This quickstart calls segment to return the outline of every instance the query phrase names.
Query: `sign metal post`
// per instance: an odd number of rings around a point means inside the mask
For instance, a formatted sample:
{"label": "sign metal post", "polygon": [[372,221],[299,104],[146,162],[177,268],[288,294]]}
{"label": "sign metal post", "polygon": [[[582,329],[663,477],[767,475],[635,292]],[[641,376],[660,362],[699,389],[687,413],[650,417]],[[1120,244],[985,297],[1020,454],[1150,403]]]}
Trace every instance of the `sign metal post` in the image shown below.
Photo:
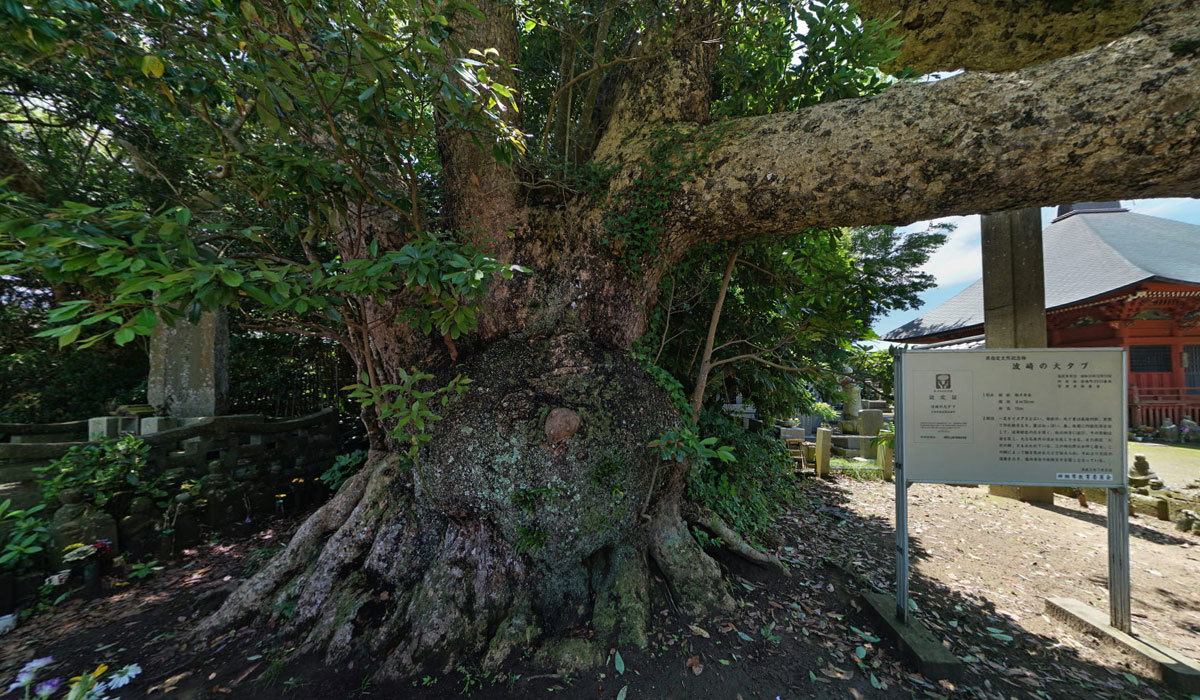
{"label": "sign metal post", "polygon": [[[904,467],[904,457],[902,424],[903,418],[898,402],[894,417],[894,475],[896,494],[896,618],[902,623],[908,620],[909,551],[907,525],[907,472]],[[896,397],[902,396],[903,384],[902,362],[904,353],[902,349],[894,353],[894,392]]]}
{"label": "sign metal post", "polygon": [[1127,487],[1107,489],[1108,527],[1108,569],[1110,620],[1111,626],[1128,634],[1132,634],[1131,621],[1131,594],[1129,540],[1129,493]]}

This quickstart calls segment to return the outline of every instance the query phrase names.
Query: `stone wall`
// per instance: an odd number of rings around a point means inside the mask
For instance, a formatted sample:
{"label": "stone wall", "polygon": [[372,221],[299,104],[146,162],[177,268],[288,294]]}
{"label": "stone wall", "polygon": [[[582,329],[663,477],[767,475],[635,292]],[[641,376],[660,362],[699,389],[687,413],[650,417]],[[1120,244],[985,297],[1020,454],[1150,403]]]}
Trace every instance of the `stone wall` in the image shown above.
{"label": "stone wall", "polygon": [[190,419],[116,417],[47,425],[25,424],[0,424],[0,435],[8,436],[9,442],[0,442],[0,502],[11,497],[17,507],[32,505],[39,499],[34,468],[64,456],[71,447],[86,444],[89,428],[96,429],[99,421],[110,420],[117,431],[123,421],[135,429],[123,431],[139,434],[150,447],[148,462],[150,467],[161,471],[179,470],[183,478],[198,478],[206,474],[209,461],[218,460],[232,474],[249,467],[278,463],[289,469],[325,469],[337,454],[337,414],[332,408],[305,417],[284,420],[272,419],[259,415],[240,415]]}

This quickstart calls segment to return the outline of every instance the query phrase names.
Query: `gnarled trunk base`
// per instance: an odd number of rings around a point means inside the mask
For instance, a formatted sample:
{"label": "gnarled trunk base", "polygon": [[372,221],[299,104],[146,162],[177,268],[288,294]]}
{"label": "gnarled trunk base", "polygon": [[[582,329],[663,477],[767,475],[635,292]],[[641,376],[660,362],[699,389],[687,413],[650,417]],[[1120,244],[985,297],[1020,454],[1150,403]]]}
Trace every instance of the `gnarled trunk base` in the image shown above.
{"label": "gnarled trunk base", "polygon": [[[679,515],[685,467],[662,459],[646,445],[678,421],[678,414],[651,378],[624,355],[595,345],[578,332],[499,342],[459,369],[473,380],[470,390],[443,411],[443,419],[413,469],[392,453],[374,450],[366,466],[302,526],[286,549],[240,588],[199,629],[203,635],[258,617],[268,617],[299,642],[298,652],[322,652],[330,663],[361,656],[379,664],[383,677],[401,677],[421,671],[444,671],[464,662],[499,667],[518,649],[541,646],[533,662],[569,673],[603,663],[603,650],[612,644],[645,646],[652,592],[651,561],[666,580],[667,595],[683,613],[695,617],[732,606],[716,563],[701,550]],[[595,632],[591,641],[567,635],[587,625]]]}

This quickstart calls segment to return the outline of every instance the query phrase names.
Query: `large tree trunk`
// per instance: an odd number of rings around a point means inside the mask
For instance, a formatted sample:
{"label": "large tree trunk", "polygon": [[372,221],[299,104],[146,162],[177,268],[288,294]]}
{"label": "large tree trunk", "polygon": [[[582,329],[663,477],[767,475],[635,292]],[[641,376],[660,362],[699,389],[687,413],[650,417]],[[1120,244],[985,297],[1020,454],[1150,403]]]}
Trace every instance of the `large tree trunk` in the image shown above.
{"label": "large tree trunk", "polygon": [[[1139,25],[1137,33],[1097,49],[1007,75],[968,75],[941,83],[897,87],[878,97],[709,126],[709,75],[719,30],[696,1],[679,12],[665,56],[632,64],[594,156],[615,168],[606,205],[610,213],[640,178],[653,124],[704,140],[723,129],[701,172],[677,192],[663,215],[660,257],[634,275],[620,262],[604,232],[605,211],[586,198],[559,210],[537,210],[522,203],[513,172],[473,148],[463,134],[440,133],[448,222],[500,258],[530,267],[534,272],[494,286],[480,331],[453,351],[394,322],[394,309],[373,301],[363,309],[365,339],[356,358],[388,382],[398,369],[418,360],[440,366],[443,380],[460,373],[474,380],[468,393],[451,403],[412,468],[405,468],[379,429],[368,465],[305,523],[285,550],[236,592],[200,629],[201,635],[260,616],[275,619],[309,651],[320,651],[332,661],[365,654],[392,677],[477,659],[494,668],[517,649],[539,642],[541,662],[568,671],[600,662],[609,643],[643,645],[657,571],[665,585],[661,595],[688,616],[730,607],[717,565],[700,549],[680,514],[686,466],[660,459],[646,445],[680,420],[666,396],[626,354],[653,305],[662,264],[699,240],[791,232],[810,226],[892,222],[1036,204],[1148,194],[1197,194],[1200,177],[1200,53],[1191,42],[1200,15],[1196,2],[1186,2]],[[513,16],[507,4],[480,2],[491,22],[465,30],[482,45],[515,53]],[[590,642],[564,633],[588,624],[596,635]]]}
{"label": "large tree trunk", "polygon": [[396,455],[376,449],[367,466],[307,521],[285,551],[237,591],[205,625],[204,631],[236,624],[258,614],[278,618],[282,610],[295,610],[292,618],[278,620],[303,640],[301,650],[322,650],[331,663],[363,651],[381,663],[384,675],[404,675],[421,668],[444,669],[482,656],[492,668],[542,634],[552,640],[589,624],[599,637],[594,648],[581,641],[562,651],[551,643],[544,661],[551,667],[572,667],[559,653],[598,660],[606,644],[645,645],[653,565],[664,577],[671,599],[689,616],[731,606],[715,563],[704,554],[679,517],[685,465],[663,461],[645,446],[680,419],[667,397],[623,352],[592,342],[583,331],[564,326],[549,333],[497,341],[456,369],[474,380],[470,390],[447,408],[430,444],[410,470],[399,470]]}

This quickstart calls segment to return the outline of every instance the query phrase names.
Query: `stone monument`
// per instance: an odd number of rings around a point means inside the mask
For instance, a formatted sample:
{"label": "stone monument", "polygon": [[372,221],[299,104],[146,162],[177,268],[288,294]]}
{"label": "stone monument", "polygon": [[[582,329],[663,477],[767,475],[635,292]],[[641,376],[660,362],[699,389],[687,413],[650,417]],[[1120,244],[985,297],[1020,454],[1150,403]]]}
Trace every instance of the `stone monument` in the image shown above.
{"label": "stone monument", "polygon": [[204,312],[196,324],[178,320],[173,327],[161,322],[155,329],[150,342],[150,367],[147,391],[147,399],[150,404],[164,409],[169,416],[190,418],[219,415],[224,411],[228,388],[228,329],[225,314],[220,312]]}
{"label": "stone monument", "polygon": [[1134,464],[1130,470],[1129,477],[1129,485],[1131,489],[1147,492],[1151,490],[1163,490],[1165,486],[1159,477],[1151,469],[1145,454],[1134,454]]}

